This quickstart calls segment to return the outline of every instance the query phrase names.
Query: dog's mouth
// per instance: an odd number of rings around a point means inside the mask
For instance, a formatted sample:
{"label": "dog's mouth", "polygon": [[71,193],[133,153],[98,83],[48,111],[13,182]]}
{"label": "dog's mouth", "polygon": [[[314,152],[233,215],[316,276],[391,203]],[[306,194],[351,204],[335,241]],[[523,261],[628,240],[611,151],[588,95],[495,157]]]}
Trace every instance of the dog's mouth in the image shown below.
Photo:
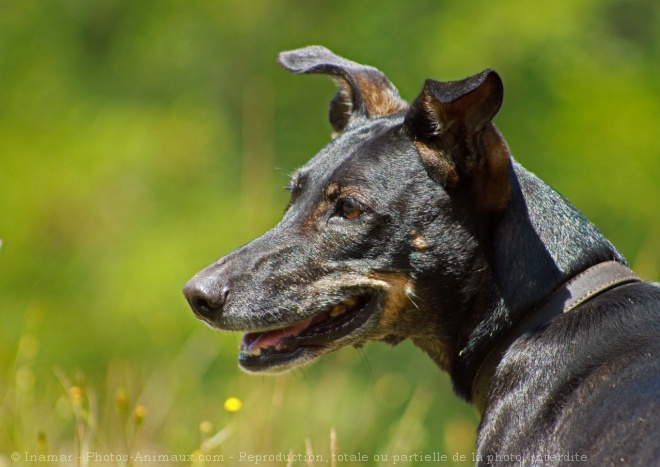
{"label": "dog's mouth", "polygon": [[286,327],[260,332],[249,332],[244,335],[240,346],[239,365],[245,370],[251,372],[282,370],[301,364],[331,349],[333,343],[348,336],[366,322],[375,309],[375,303],[374,296],[370,294],[364,294],[349,297],[334,305],[329,307],[307,319]]}

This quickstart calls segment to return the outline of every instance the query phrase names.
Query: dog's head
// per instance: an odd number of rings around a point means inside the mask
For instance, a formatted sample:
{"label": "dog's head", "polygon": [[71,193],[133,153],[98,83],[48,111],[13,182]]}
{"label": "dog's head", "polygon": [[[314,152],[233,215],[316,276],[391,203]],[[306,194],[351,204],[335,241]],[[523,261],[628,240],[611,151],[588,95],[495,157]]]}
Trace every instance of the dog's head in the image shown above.
{"label": "dog's head", "polygon": [[498,211],[506,205],[510,188],[508,149],[491,122],[502,102],[502,82],[495,72],[487,71],[462,81],[445,83],[428,80],[416,101],[409,107],[381,71],[340,58],[324,48],[316,46],[280,54],[279,63],[294,73],[318,73],[330,75],[340,87],[330,106],[330,121],[336,134],[328,145],[292,176],[288,187],[292,197],[281,222],[268,232],[201,271],[185,285],[184,293],[197,316],[213,327],[246,332],[241,344],[240,367],[251,372],[281,372],[344,346],[382,340],[393,343],[409,337],[432,354],[441,366],[448,366],[454,334],[470,304],[473,271],[480,267],[483,254],[478,243],[480,213]]}

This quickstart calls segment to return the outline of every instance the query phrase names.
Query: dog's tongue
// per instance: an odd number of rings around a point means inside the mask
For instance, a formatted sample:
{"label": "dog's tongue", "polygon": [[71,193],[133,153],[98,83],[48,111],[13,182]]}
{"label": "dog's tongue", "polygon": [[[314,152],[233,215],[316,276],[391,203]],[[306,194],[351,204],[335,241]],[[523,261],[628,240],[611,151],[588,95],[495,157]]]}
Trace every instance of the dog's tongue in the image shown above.
{"label": "dog's tongue", "polygon": [[309,319],[285,328],[271,331],[264,332],[246,333],[243,337],[241,345],[242,350],[247,350],[252,351],[258,349],[263,349],[276,346],[278,342],[287,337],[296,336],[309,326],[313,318],[310,317]]}

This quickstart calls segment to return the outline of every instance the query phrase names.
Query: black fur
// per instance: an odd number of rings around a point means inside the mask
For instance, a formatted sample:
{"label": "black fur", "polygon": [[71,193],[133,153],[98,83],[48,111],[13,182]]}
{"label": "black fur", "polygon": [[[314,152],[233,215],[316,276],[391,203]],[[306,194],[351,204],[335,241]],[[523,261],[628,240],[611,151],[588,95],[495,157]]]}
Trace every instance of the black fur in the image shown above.
{"label": "black fur", "polygon": [[[369,341],[397,342],[409,338],[451,376],[457,394],[470,401],[472,377],[488,352],[524,317],[563,283],[593,265],[612,260],[625,264],[625,259],[575,207],[512,159],[502,137],[491,122],[503,100],[501,79],[490,69],[465,81],[442,83],[429,80],[410,109],[399,97],[393,85],[377,70],[347,61],[318,46],[282,54],[279,63],[295,73],[326,73],[339,80],[340,91],[331,104],[330,117],[337,136],[291,178],[291,202],[281,222],[270,231],[201,271],[183,289],[196,315],[215,328],[247,331],[239,361],[246,371],[280,372],[346,345],[360,346]],[[506,463],[530,465],[558,465],[572,458],[594,465],[649,465],[660,460],[660,286],[639,282],[611,289],[517,340],[507,350],[493,379],[479,431],[478,463]]]}

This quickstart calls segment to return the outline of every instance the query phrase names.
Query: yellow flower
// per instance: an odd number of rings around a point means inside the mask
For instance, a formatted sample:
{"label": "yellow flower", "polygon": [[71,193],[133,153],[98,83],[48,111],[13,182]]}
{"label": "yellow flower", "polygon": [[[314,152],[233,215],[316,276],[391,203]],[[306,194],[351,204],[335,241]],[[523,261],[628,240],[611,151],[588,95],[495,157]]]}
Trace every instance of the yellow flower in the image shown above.
{"label": "yellow flower", "polygon": [[127,393],[125,389],[122,388],[117,391],[116,398],[116,402],[118,411],[123,414],[127,412],[128,410],[128,397]]}
{"label": "yellow flower", "polygon": [[211,422],[209,421],[203,421],[202,423],[201,421],[199,428],[202,433],[206,434],[211,433],[212,429],[213,431],[213,426]]}
{"label": "yellow flower", "polygon": [[228,397],[224,403],[224,406],[225,410],[231,413],[240,411],[242,407],[242,403],[241,400],[235,397]]}
{"label": "yellow flower", "polygon": [[83,403],[82,402],[83,396],[84,393],[82,388],[78,386],[73,386],[69,389],[69,393],[73,402],[79,404]]}
{"label": "yellow flower", "polygon": [[141,405],[137,405],[134,410],[134,423],[137,425],[141,425],[146,415],[146,409],[145,407]]}

